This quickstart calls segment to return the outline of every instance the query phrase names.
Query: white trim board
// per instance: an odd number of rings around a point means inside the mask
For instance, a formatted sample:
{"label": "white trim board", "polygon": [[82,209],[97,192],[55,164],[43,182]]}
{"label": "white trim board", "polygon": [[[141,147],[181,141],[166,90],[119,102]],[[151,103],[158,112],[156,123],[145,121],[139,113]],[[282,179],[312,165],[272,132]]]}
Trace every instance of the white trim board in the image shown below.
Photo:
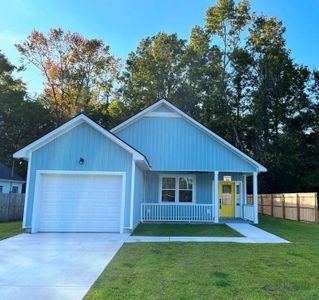
{"label": "white trim board", "polygon": [[133,160],[139,160],[144,161],[148,168],[150,167],[145,156],[144,156],[136,150],[105,129],[81,113],[80,115],[74,118],[52,131],[30,144],[13,154],[13,158],[21,158],[28,159],[30,153],[42,147],[77,126],[83,123],[87,123],[99,132],[124,149],[133,155]]}
{"label": "white trim board", "polygon": [[154,111],[156,112],[149,112],[145,114],[145,117],[167,117],[180,118],[182,117],[178,114],[174,112],[158,112]]}
{"label": "white trim board", "polygon": [[[26,188],[25,199],[24,208],[23,217],[22,228],[24,229],[28,228],[26,226],[26,219],[28,203],[29,193],[30,179],[31,165],[32,153],[30,153],[28,159],[29,160],[27,168],[27,177]],[[32,226],[28,226],[29,229]]]}
{"label": "white trim board", "polygon": [[135,167],[135,162],[136,161],[132,160],[132,164],[131,171],[132,172],[131,179],[131,187],[130,204],[130,229],[133,230],[133,226],[134,210],[134,205],[135,187],[135,171],[136,165]]}
{"label": "white trim board", "polygon": [[93,171],[75,171],[53,170],[37,170],[36,175],[34,191],[34,199],[32,213],[32,222],[31,227],[32,233],[36,233],[38,230],[38,212],[39,204],[38,195],[40,191],[41,185],[41,175],[54,175],[58,174],[65,175],[81,175],[86,176],[84,175],[107,176],[121,176],[122,179],[121,194],[120,223],[120,233],[123,233],[124,229],[125,207],[126,176],[126,172],[115,172]]}
{"label": "white trim board", "polygon": [[160,106],[165,105],[172,109],[172,110],[191,123],[205,132],[210,136],[233,152],[247,161],[257,167],[259,172],[265,172],[268,170],[264,166],[259,163],[244,153],[222,138],[198,122],[180,110],[172,104],[167,101],[162,99],[142,111],[110,130],[111,133],[116,133],[125,128],[134,122],[138,120],[147,114],[148,114]]}

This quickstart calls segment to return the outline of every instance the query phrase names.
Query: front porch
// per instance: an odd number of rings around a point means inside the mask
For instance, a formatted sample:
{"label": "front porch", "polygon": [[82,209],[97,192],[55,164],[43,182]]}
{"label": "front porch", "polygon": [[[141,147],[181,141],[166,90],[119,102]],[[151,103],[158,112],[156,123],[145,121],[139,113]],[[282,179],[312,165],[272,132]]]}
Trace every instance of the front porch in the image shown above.
{"label": "front porch", "polygon": [[[249,173],[229,173],[215,171],[215,172],[171,173],[147,172],[149,173],[144,175],[145,183],[144,201],[141,204],[141,222],[183,223],[223,223],[235,221],[258,223],[257,176],[257,172]],[[253,179],[253,199],[252,203],[247,201],[247,179],[250,175]]]}

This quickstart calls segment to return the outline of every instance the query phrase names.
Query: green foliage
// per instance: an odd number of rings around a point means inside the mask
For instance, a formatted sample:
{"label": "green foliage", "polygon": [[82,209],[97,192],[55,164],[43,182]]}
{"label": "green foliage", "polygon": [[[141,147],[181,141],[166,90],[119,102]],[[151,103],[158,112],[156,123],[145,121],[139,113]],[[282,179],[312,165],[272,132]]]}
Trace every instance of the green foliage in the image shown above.
{"label": "green foliage", "polygon": [[185,51],[185,41],[178,38],[176,34],[169,35],[164,33],[159,33],[155,36],[146,38],[141,41],[136,51],[130,53],[126,63],[126,68],[122,76],[122,94],[124,102],[129,108],[132,114],[141,110],[158,100],[164,98],[175,103],[178,99],[183,86],[183,81],[182,77],[184,69],[183,58]]}
{"label": "green foliage", "polygon": [[[319,102],[319,72],[311,72],[307,67],[294,63],[284,37],[286,29],[276,17],[267,18],[250,11],[250,5],[248,1],[219,0],[215,5],[207,9],[204,27],[196,26],[192,29],[189,42],[179,39],[176,34],[170,35],[162,33],[142,40],[136,51],[130,53],[122,79],[121,96],[132,114],[137,112],[161,98],[165,98],[269,168],[269,172],[261,176],[261,190],[265,192],[286,192],[300,190],[319,190],[319,172],[316,163],[318,152],[315,142],[318,138]],[[314,167],[316,168],[309,176],[309,170]]]}
{"label": "green foliage", "polygon": [[57,125],[81,112],[89,106],[101,102],[108,102],[112,91],[113,84],[118,72],[118,60],[109,53],[109,46],[105,45],[102,40],[94,39],[87,39],[77,33],[65,32],[59,28],[50,30],[47,36],[40,32],[35,30],[28,36],[24,43],[16,45],[25,63],[31,63],[40,70],[45,79],[44,84],[44,92],[41,98],[45,106],[50,110],[52,117]]}
{"label": "green foliage", "polygon": [[[10,64],[4,55],[0,51],[0,134],[1,138],[0,149],[0,161],[8,165],[11,165],[12,159],[12,154],[19,149],[35,140],[48,131],[51,127],[51,121],[48,111],[40,104],[27,98],[25,86],[21,80],[13,78],[13,74],[15,67]],[[24,165],[22,171],[25,171]]]}
{"label": "green foliage", "polygon": [[259,16],[250,10],[249,0],[220,0],[206,10],[204,26],[194,26],[190,34],[189,41],[179,38],[177,34],[159,33],[141,40],[136,50],[130,53],[120,77],[118,60],[110,54],[109,47],[101,40],[87,39],[76,33],[65,32],[60,29],[51,29],[47,35],[34,30],[22,45],[17,45],[24,62],[33,64],[40,69],[44,77],[44,91],[34,102],[28,99],[25,87],[21,80],[13,79],[12,72],[16,69],[0,54],[0,131],[4,141],[0,146],[2,161],[10,163],[10,156],[15,150],[36,139],[49,129],[57,126],[82,111],[100,124],[109,129],[160,99],[166,99],[203,124],[267,167],[269,172],[260,176],[260,192],[319,191],[319,72],[295,63],[286,44],[285,35],[286,29],[281,21],[274,17]]}

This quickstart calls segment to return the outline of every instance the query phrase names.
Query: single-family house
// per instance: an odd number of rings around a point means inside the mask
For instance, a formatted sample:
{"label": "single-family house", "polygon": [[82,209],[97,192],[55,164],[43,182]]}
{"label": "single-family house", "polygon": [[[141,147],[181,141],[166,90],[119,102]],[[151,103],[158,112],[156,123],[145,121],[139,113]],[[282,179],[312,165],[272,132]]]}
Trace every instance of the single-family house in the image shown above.
{"label": "single-family house", "polygon": [[25,183],[25,180],[20,176],[14,172],[4,164],[0,163],[0,193],[22,193],[23,184]]}
{"label": "single-family house", "polygon": [[[34,142],[15,153],[14,157],[28,160],[28,170],[23,227],[29,232],[118,232],[131,231],[141,222],[173,222],[218,223],[225,218],[238,218],[258,223],[257,179],[259,173],[267,171],[265,167],[165,100],[160,100],[109,131],[101,127],[83,114],[76,117]],[[253,204],[248,204],[246,198],[246,180],[250,175],[253,179]]]}

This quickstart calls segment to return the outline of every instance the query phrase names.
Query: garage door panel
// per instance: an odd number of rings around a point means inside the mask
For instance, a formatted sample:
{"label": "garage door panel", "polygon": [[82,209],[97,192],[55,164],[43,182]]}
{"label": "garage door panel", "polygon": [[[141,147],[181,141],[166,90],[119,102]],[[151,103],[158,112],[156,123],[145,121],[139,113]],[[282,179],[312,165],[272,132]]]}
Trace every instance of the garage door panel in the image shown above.
{"label": "garage door panel", "polygon": [[38,231],[47,232],[53,231],[58,232],[116,232],[120,231],[122,180],[122,176],[98,175],[62,174],[43,174],[41,177],[41,191],[38,198]]}

